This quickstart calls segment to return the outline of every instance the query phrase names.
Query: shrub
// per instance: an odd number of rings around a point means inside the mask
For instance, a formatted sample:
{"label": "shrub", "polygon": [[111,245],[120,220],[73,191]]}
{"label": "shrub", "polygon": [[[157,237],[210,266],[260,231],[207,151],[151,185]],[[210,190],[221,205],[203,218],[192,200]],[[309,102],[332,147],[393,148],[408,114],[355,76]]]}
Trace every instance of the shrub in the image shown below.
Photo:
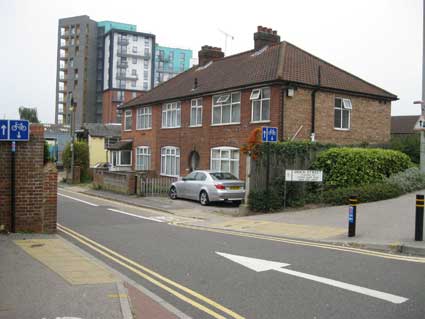
{"label": "shrub", "polygon": [[44,141],[44,153],[43,157],[44,163],[45,165],[48,161],[52,160],[51,157],[50,152],[49,145],[47,141]]}
{"label": "shrub", "polygon": [[[78,141],[74,141],[74,161],[75,165],[79,165],[81,169],[81,180],[86,181],[90,179],[88,172],[89,168],[89,151],[88,144],[84,142]],[[63,159],[64,167],[70,169],[71,163],[71,152],[70,143],[68,143],[65,148],[63,152]]]}
{"label": "shrub", "polygon": [[413,163],[419,164],[420,158],[420,134],[410,134],[406,136],[396,136],[391,138],[390,144],[390,148],[396,150],[400,151],[408,155]]}
{"label": "shrub", "polygon": [[352,195],[356,195],[360,203],[377,201],[397,197],[403,194],[403,192],[401,188],[394,184],[391,184],[387,182],[382,183],[366,184],[367,185],[345,187],[334,189],[330,189],[323,192],[323,202],[328,204],[335,205],[344,205],[348,204],[348,200]]}
{"label": "shrub", "polygon": [[417,190],[425,189],[425,173],[420,171],[417,167],[413,167],[394,175],[390,176],[387,180],[388,183],[398,186],[404,193],[408,193]]}
{"label": "shrub", "polygon": [[[248,203],[250,210],[255,211],[265,211],[266,206],[266,202],[267,196],[266,191],[251,191],[249,194]],[[272,188],[270,188],[269,199],[269,207],[271,211],[280,209],[283,205],[282,204],[282,198],[278,192]]]}
{"label": "shrub", "polygon": [[395,150],[373,149],[351,148],[331,148],[331,149],[321,152],[313,164],[314,169],[324,170],[324,181],[327,186],[336,187],[343,187],[376,183],[382,181],[386,177],[404,170],[412,166],[412,163],[407,155]]}

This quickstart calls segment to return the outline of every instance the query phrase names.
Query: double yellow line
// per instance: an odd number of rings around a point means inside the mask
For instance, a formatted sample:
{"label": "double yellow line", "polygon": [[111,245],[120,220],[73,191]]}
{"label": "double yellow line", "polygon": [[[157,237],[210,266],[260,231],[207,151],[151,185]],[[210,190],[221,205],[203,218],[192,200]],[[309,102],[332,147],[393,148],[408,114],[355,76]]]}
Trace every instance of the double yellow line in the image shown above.
{"label": "double yellow line", "polygon": [[185,228],[196,230],[212,232],[225,234],[235,236],[259,239],[290,244],[304,246],[308,246],[313,247],[353,253],[389,259],[397,260],[420,263],[425,263],[425,258],[419,257],[407,256],[375,251],[364,249],[351,247],[347,247],[336,245],[323,243],[311,242],[302,240],[298,240],[280,237],[276,237],[265,235],[229,230],[199,226],[181,224],[179,223],[174,223],[175,226]]}
{"label": "double yellow line", "polygon": [[[81,243],[129,270],[162,289],[168,292],[177,298],[200,310],[214,318],[221,319],[231,318],[240,319],[244,319],[244,317],[212,300],[207,297],[165,277],[142,265],[88,238],[62,225],[57,224],[58,230],[66,234]],[[176,289],[180,290],[181,292],[177,291]]]}

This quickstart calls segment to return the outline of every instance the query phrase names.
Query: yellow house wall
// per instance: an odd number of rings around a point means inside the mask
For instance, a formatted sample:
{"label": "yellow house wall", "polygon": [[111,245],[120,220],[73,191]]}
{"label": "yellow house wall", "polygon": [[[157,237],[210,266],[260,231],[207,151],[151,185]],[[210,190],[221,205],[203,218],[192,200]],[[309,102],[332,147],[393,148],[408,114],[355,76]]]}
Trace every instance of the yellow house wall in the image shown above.
{"label": "yellow house wall", "polygon": [[93,167],[96,163],[101,162],[107,162],[108,160],[107,156],[107,152],[104,148],[104,138],[102,137],[93,137],[89,136],[88,140],[89,152],[89,159],[90,167]]}

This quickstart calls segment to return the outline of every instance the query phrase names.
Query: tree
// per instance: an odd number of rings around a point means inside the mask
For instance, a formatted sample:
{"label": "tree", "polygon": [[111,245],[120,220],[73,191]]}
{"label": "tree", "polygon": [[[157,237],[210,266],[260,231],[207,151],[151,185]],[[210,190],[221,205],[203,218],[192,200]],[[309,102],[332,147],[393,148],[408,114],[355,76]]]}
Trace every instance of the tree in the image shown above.
{"label": "tree", "polygon": [[27,120],[31,123],[40,123],[37,116],[37,110],[36,108],[32,108],[21,106],[20,108],[19,106],[19,111],[20,119],[23,120]]}

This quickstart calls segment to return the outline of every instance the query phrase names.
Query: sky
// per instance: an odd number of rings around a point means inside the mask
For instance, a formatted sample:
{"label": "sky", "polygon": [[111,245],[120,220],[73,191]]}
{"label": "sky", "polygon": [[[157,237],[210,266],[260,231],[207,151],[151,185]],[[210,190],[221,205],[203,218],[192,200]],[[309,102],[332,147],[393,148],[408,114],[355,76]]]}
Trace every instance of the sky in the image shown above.
{"label": "sky", "polygon": [[392,104],[392,115],[411,115],[420,113],[420,107],[412,102],[422,97],[422,70],[423,24],[422,0],[316,0],[208,1],[181,1],[77,0],[70,1],[38,0],[0,0],[0,28],[2,32],[0,52],[1,83],[0,88],[0,118],[18,118],[18,106],[36,107],[40,121],[47,123],[54,123],[57,35],[58,19],[80,15],[88,15],[95,21],[110,20],[138,25],[136,30],[155,34],[160,45],[192,49],[195,57],[202,44],[225,48],[225,37],[220,30],[230,33],[235,39],[228,41],[226,56],[253,48],[253,35],[258,25],[265,26],[277,31],[281,38],[361,78],[397,95],[400,99]]}

